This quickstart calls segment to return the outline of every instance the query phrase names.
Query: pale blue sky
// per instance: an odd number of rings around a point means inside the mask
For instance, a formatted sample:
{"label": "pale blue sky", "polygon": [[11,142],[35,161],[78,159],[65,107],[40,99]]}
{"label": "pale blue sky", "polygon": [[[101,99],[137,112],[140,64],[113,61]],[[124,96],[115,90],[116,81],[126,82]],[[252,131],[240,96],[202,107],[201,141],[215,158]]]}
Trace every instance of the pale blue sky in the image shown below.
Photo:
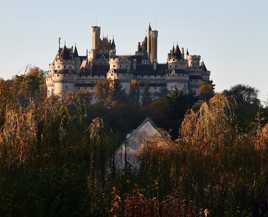
{"label": "pale blue sky", "polygon": [[239,83],[251,85],[259,89],[261,98],[266,100],[268,93],[268,0],[192,0],[184,1],[176,0],[162,1],[142,0],[86,1],[78,0],[74,1],[50,0],[0,0],[0,77],[9,78],[25,69],[27,64],[36,65],[46,70],[57,50],[59,36],[66,40],[68,46],[77,43],[79,54],[84,54],[90,45],[89,26],[98,24],[102,26],[102,34],[115,37],[118,54],[132,53],[136,50],[137,42],[143,39],[148,23],[151,22],[152,27],[159,30],[159,48],[158,53],[160,61],[165,62],[168,51],[174,43],[178,42],[180,46],[189,48],[190,53],[201,55],[211,73],[211,77],[216,85],[216,90],[219,91]]}

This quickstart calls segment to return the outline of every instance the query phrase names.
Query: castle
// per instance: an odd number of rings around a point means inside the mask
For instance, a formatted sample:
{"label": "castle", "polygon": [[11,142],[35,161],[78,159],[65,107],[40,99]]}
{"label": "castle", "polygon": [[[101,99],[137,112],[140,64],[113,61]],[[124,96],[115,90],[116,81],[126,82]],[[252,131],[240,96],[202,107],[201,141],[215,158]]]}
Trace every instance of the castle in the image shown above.
{"label": "castle", "polygon": [[98,80],[106,80],[111,83],[119,81],[122,88],[126,93],[129,93],[132,81],[138,81],[141,94],[147,87],[153,98],[157,98],[163,90],[169,91],[175,89],[179,90],[186,94],[190,94],[199,95],[199,87],[200,81],[206,81],[210,82],[210,73],[199,55],[192,55],[185,49],[174,45],[168,54],[166,63],[158,63],[157,58],[158,34],[158,30],[153,30],[149,24],[147,33],[143,41],[138,43],[137,50],[134,55],[117,55],[116,50],[116,45],[114,39],[110,40],[106,37],[101,38],[101,28],[98,26],[92,26],[91,31],[91,50],[84,56],[79,56],[76,46],[70,48],[65,46],[61,47],[59,42],[59,49],[53,61],[49,66],[48,74],[46,78],[47,92],[48,97],[54,95],[61,96],[68,92],[83,91],[95,93],[96,89],[96,84]]}

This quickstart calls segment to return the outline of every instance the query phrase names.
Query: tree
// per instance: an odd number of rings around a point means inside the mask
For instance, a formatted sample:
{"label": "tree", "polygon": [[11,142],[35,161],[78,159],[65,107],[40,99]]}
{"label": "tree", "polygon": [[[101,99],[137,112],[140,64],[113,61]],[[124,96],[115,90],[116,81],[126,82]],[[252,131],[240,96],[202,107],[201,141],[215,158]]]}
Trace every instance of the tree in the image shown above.
{"label": "tree", "polygon": [[142,105],[147,105],[152,102],[151,94],[150,92],[150,88],[149,84],[146,84],[143,91],[142,96]]}
{"label": "tree", "polygon": [[230,88],[232,89],[228,90],[224,90],[223,94],[227,96],[230,96],[234,98],[236,102],[236,103],[243,104],[259,104],[260,102],[258,98],[258,90],[257,90],[253,87],[246,85],[239,84],[237,85]]}
{"label": "tree", "polygon": [[209,81],[202,81],[204,80],[200,81],[199,87],[199,91],[200,97],[202,100],[207,100],[211,98],[214,94],[214,86],[211,81],[207,82]]}
{"label": "tree", "polygon": [[[28,157],[30,152],[32,143],[34,143],[36,137],[37,129],[37,122],[36,124],[34,109],[30,108],[24,111],[20,109],[12,108],[10,106],[7,110],[2,132],[0,134],[0,152],[1,160],[5,162],[8,167],[15,167],[24,164]],[[3,165],[3,162],[0,163]]]}
{"label": "tree", "polygon": [[97,80],[96,85],[96,96],[99,101],[103,101],[107,98],[109,89],[109,85],[107,81],[105,80]]}
{"label": "tree", "polygon": [[155,100],[149,104],[143,107],[144,111],[144,114],[149,117],[160,127],[165,129],[169,131],[171,135],[175,138],[177,136],[178,132],[178,126],[181,122],[183,119],[184,115],[188,109],[190,109],[195,102],[196,100],[193,96],[189,95],[186,95],[176,89],[174,90],[169,92],[168,95]]}
{"label": "tree", "polygon": [[223,95],[216,95],[210,99],[209,102],[204,102],[200,108],[197,112],[191,111],[186,114],[184,119],[181,125],[181,131],[180,129],[182,139],[188,144],[192,144],[192,147],[203,151],[208,152],[214,149],[220,149],[225,146],[233,143],[235,132],[236,134],[234,120],[233,105],[232,101]]}
{"label": "tree", "polygon": [[260,100],[256,97],[258,97],[258,91],[254,88],[246,85],[242,85],[240,84],[233,87],[229,90],[224,90],[223,93],[224,95],[234,100],[235,106],[234,112],[237,120],[237,126],[240,132],[247,132],[251,130],[256,127],[255,126],[254,121],[256,116],[260,109]]}
{"label": "tree", "polygon": [[97,141],[99,142],[103,137],[102,132],[103,134],[104,127],[104,123],[102,119],[98,117],[97,117],[93,119],[90,125],[88,130],[90,135],[90,139],[93,140]]}
{"label": "tree", "polygon": [[139,81],[137,80],[131,80],[130,85],[130,89],[128,99],[129,97],[129,101],[131,104],[138,105],[139,105],[140,96],[140,92]]}
{"label": "tree", "polygon": [[119,80],[114,80],[116,81],[108,81],[114,83],[108,87],[106,99],[105,97],[104,102],[106,106],[106,107],[111,108],[113,107],[119,103],[125,102],[127,101],[127,97],[125,92],[122,88],[121,84],[120,84]]}
{"label": "tree", "polygon": [[256,142],[256,149],[259,150],[267,149],[268,147],[268,123],[266,123],[262,128],[258,129],[257,133]]}

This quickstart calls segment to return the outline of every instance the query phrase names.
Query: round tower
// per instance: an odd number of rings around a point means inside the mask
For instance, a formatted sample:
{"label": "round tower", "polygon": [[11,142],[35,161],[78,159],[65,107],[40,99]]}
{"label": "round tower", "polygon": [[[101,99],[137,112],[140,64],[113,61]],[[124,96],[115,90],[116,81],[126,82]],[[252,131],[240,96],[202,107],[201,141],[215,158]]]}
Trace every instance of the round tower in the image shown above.
{"label": "round tower", "polygon": [[148,57],[150,57],[151,49],[151,35],[152,29],[150,23],[149,25],[147,35],[147,51]]}
{"label": "round tower", "polygon": [[151,31],[151,46],[150,59],[151,63],[156,63],[157,61],[157,43],[158,35],[158,31],[154,30],[155,31]]}
{"label": "round tower", "polygon": [[101,28],[98,26],[92,26],[92,30],[91,28],[92,34],[91,38],[92,46],[92,50],[95,50],[99,48],[100,36]]}
{"label": "round tower", "polygon": [[149,25],[148,31],[147,34],[147,53],[151,64],[152,63],[157,62],[157,47],[158,31],[156,30],[152,30],[151,26]]}

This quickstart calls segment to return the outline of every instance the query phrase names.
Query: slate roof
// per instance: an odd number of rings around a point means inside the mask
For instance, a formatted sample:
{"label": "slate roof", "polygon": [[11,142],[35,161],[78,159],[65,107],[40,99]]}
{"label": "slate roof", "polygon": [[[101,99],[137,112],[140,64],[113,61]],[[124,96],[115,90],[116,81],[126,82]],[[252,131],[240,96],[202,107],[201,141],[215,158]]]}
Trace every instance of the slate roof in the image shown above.
{"label": "slate roof", "polygon": [[198,75],[190,75],[190,79],[202,79],[202,76]]}
{"label": "slate roof", "polygon": [[81,70],[81,74],[83,74],[93,76],[106,76],[106,72],[107,73],[109,69],[109,65],[103,64],[92,64],[94,65],[89,65],[89,67],[85,69]]}
{"label": "slate roof", "polygon": [[206,71],[207,71],[207,70],[206,66],[204,62],[202,62],[200,68],[202,69],[200,70]]}
{"label": "slate roof", "polygon": [[58,53],[58,55],[61,59],[66,60],[71,60],[71,59],[79,57],[78,52],[76,47],[76,45],[74,50],[73,47],[69,48],[67,48],[65,44],[63,48],[59,48]]}
{"label": "slate roof", "polygon": [[73,57],[78,57],[79,55],[78,54],[77,47],[75,46],[73,54]]}

